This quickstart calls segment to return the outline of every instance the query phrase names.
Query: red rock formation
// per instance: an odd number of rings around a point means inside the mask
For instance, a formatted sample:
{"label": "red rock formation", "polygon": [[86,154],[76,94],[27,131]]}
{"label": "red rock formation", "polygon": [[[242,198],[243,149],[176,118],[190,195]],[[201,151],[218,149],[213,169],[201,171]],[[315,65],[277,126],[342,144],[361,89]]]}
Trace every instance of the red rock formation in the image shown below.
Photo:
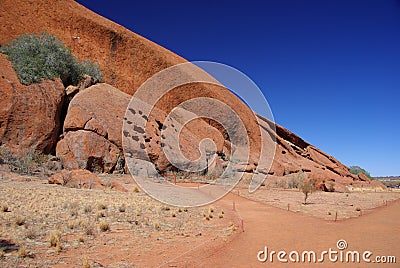
{"label": "red rock formation", "polygon": [[[140,85],[154,74],[165,68],[185,61],[184,59],[144,38],[90,11],[72,0],[56,0],[18,1],[2,0],[0,8],[0,43],[3,44],[24,33],[47,31],[61,39],[81,60],[87,58],[98,61],[104,74],[105,82],[130,95],[134,94]],[[110,172],[114,169],[121,151],[121,127],[125,109],[130,96],[118,92],[106,84],[90,87],[79,93],[72,99],[64,126],[64,136],[57,145],[57,152],[66,167],[71,169],[80,168],[94,169],[93,165],[98,165],[102,171]],[[328,185],[339,190],[344,185],[348,185],[354,182],[370,185],[369,180],[349,174],[349,169],[334,158],[324,153],[281,126],[271,127],[271,123],[261,120],[260,124],[268,139],[264,145],[270,147],[276,139],[276,149],[275,158],[269,174],[276,176],[289,176],[301,171],[317,180],[317,185],[326,191]],[[244,122],[250,138],[251,155],[248,163],[241,163],[243,169],[250,171],[258,167],[258,171],[263,174],[268,173],[268,167],[257,166],[261,144],[258,120],[245,104],[226,89],[216,86],[197,84],[190,84],[175,89],[164,95],[155,107],[159,110],[148,121],[145,130],[148,140],[145,145],[151,159],[162,170],[171,167],[161,150],[161,144],[157,121],[162,122],[170,111],[179,104],[189,99],[199,97],[208,97],[222,101],[232,107]],[[196,158],[198,141],[205,137],[210,137],[217,144],[217,149],[229,155],[231,148],[224,131],[220,125],[204,120],[198,120],[198,124],[187,124],[181,137],[182,149],[189,158]],[[5,104],[12,103],[10,97]],[[9,92],[13,88],[8,84]],[[72,96],[77,91],[72,89]],[[48,148],[52,145],[42,145]],[[2,137],[7,137],[1,132]]]}
{"label": "red rock formation", "polygon": [[55,174],[48,179],[48,184],[57,184],[73,188],[101,189],[105,188],[103,184],[99,178],[88,170],[76,169],[78,170],[63,170]]}
{"label": "red rock formation", "polygon": [[126,108],[130,100],[130,96],[122,92],[107,84],[97,84],[80,92],[74,97],[70,103],[64,123],[64,137],[58,142],[56,150],[57,155],[61,160],[64,167],[68,169],[85,169],[102,172],[113,172],[119,160],[122,156],[122,120],[124,116]]}
{"label": "red rock formation", "polygon": [[54,149],[60,129],[60,115],[65,94],[63,85],[60,79],[43,81],[39,83],[27,86],[21,84],[19,81],[11,63],[7,60],[5,55],[0,54],[0,138],[1,144],[5,144],[8,148],[17,153],[22,154],[25,149],[33,148],[46,153],[50,153]]}

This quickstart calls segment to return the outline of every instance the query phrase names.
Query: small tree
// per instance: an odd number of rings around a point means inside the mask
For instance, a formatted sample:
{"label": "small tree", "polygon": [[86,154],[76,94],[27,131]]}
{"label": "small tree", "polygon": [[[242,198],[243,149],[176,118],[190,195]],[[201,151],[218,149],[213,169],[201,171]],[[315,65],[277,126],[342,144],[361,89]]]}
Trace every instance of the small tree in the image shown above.
{"label": "small tree", "polygon": [[307,200],[310,194],[311,194],[316,190],[315,186],[315,182],[314,179],[310,178],[308,178],[303,174],[305,173],[300,172],[298,176],[299,178],[299,182],[298,186],[301,191],[303,192],[304,196],[304,202],[305,206],[307,204]]}

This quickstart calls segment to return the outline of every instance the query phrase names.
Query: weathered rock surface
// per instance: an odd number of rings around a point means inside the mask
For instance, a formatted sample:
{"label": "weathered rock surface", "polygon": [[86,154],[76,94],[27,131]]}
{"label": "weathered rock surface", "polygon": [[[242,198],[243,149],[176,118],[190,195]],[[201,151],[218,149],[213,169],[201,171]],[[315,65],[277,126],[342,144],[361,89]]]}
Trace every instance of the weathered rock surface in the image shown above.
{"label": "weathered rock surface", "polygon": [[[64,132],[56,150],[65,167],[71,169],[82,168],[107,172],[116,171],[122,151],[122,122],[129,99],[146,80],[159,71],[176,64],[186,62],[186,60],[150,41],[94,13],[72,0],[60,1],[40,0],[36,1],[19,1],[3,0],[0,9],[0,44],[6,43],[11,39],[25,33],[45,31],[55,35],[65,43],[79,59],[88,58],[99,63],[104,74],[105,82],[128,94],[125,94],[106,84],[98,84],[87,89],[71,88],[67,90],[68,94],[72,98],[64,124]],[[172,167],[162,151],[163,142],[160,126],[171,111],[180,104],[190,99],[204,97],[219,100],[231,107],[242,120],[248,133],[251,155],[246,163],[240,163],[240,169],[250,172],[256,169],[261,174],[283,177],[292,176],[300,171],[317,180],[317,185],[325,190],[331,181],[335,190],[353,184],[378,185],[368,179],[350,174],[349,169],[334,158],[324,153],[281,126],[272,127],[270,122],[257,119],[247,106],[226,89],[215,85],[192,83],[174,89],[161,97],[155,107],[158,111],[148,118],[145,131],[146,139],[142,145],[147,151],[151,159],[162,171]],[[218,155],[230,156],[232,149],[225,130],[215,122],[203,119],[191,122],[185,126],[179,139],[181,143],[181,150],[188,159],[197,159],[200,155],[198,148],[199,143],[203,138],[208,137],[215,142]],[[276,140],[275,157],[271,169],[258,160],[261,147],[261,133],[266,134],[267,139],[264,145],[271,150],[273,144]],[[18,140],[17,145],[24,142],[22,138],[30,135],[32,127],[27,125],[17,131],[18,135],[7,135],[2,123],[0,135],[2,141],[11,144]],[[4,91],[8,92],[1,101],[5,103],[11,103],[12,86],[6,80],[2,79],[6,86]],[[1,106],[1,122],[7,122],[9,106]],[[38,146],[46,151],[54,141],[52,135],[49,142],[39,142]],[[196,109],[201,112],[210,108],[206,105],[200,106]],[[35,127],[41,126],[42,118],[35,122]],[[230,117],[221,109],[219,116]],[[157,94],[158,88],[153,88],[151,94]],[[43,114],[48,115],[48,110],[43,110]],[[56,80],[45,87],[51,87]],[[46,130],[54,127],[46,125]],[[259,123],[263,130],[260,134]],[[88,86],[92,81],[85,81]],[[178,116],[172,120],[180,120]],[[32,141],[26,143],[33,146]]]}
{"label": "weathered rock surface", "polygon": [[41,82],[27,86],[21,84],[11,64],[7,59],[6,55],[0,54],[0,139],[1,143],[6,145],[9,149],[16,153],[21,155],[26,149],[35,149],[40,152],[49,153],[53,151],[59,134],[60,124],[60,115],[65,94],[63,85],[60,79],[53,80],[45,80]]}
{"label": "weathered rock surface", "polygon": [[124,116],[126,108],[130,100],[130,96],[122,92],[107,84],[97,84],[79,92],[70,103],[64,123],[64,134],[62,139],[57,143],[56,152],[57,156],[61,159],[63,166],[68,169],[87,169],[92,171],[105,172],[113,172],[117,167],[118,161],[121,161],[122,153],[122,120]]}
{"label": "weathered rock surface", "polygon": [[63,170],[55,174],[48,179],[48,184],[57,184],[73,188],[101,189],[103,189],[104,185],[98,177],[90,171],[81,169],[75,170]]}

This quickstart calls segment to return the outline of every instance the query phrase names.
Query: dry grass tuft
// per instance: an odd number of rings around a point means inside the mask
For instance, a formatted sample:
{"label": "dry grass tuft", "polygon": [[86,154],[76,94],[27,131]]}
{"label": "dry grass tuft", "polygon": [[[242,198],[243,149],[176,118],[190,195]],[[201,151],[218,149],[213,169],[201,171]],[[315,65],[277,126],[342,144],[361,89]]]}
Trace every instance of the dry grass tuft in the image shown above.
{"label": "dry grass tuft", "polygon": [[1,250],[0,248],[0,260],[4,258],[5,258],[5,253],[2,248]]}
{"label": "dry grass tuft", "polygon": [[18,257],[23,258],[24,258],[28,257],[29,253],[27,250],[25,245],[24,245],[20,247],[18,251]]}
{"label": "dry grass tuft", "polygon": [[105,222],[101,222],[99,225],[100,232],[101,231],[103,232],[110,231],[110,226],[109,224]]}
{"label": "dry grass tuft", "polygon": [[61,238],[61,233],[58,231],[52,231],[49,236],[49,242],[51,247],[56,247],[59,242],[60,244]]}
{"label": "dry grass tuft", "polygon": [[82,268],[91,268],[91,265],[88,259],[85,257],[82,262]]}
{"label": "dry grass tuft", "polygon": [[15,219],[15,223],[17,226],[21,226],[25,224],[25,218],[21,217],[23,216],[19,216]]}
{"label": "dry grass tuft", "polygon": [[123,205],[119,206],[119,212],[123,213],[124,212],[126,211],[126,207],[125,204],[121,204]]}
{"label": "dry grass tuft", "polygon": [[100,203],[99,205],[98,203],[98,208],[99,210],[103,210],[107,209],[107,206],[104,204]]}

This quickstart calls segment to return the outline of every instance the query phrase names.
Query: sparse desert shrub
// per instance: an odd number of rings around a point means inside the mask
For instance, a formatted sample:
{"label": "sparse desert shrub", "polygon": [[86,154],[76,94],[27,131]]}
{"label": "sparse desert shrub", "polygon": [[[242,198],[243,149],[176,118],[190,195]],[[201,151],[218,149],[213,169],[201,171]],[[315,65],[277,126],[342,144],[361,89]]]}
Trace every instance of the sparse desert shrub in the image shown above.
{"label": "sparse desert shrub", "polygon": [[167,211],[171,210],[170,209],[170,207],[165,205],[162,207],[162,210]]}
{"label": "sparse desert shrub", "polygon": [[71,216],[74,217],[78,216],[78,214],[79,214],[77,209],[72,209],[71,212]]}
{"label": "sparse desert shrub", "polygon": [[103,210],[107,209],[107,206],[104,204],[100,203],[99,205],[98,203],[98,208],[99,210]]}
{"label": "sparse desert shrub", "polygon": [[82,262],[82,268],[91,268],[91,266],[89,260],[85,257]]}
{"label": "sparse desert shrub", "polygon": [[134,194],[135,193],[139,193],[139,188],[135,186],[133,189]]}
{"label": "sparse desert shrub", "polygon": [[360,207],[356,207],[355,210],[359,212],[360,210],[361,212],[361,208]]}
{"label": "sparse desert shrub", "polygon": [[119,212],[123,213],[124,212],[126,211],[126,207],[125,204],[121,204],[123,205],[119,206]]}
{"label": "sparse desert shrub", "polygon": [[29,254],[29,253],[25,245],[24,245],[20,247],[18,251],[18,257],[22,258],[26,258]]}
{"label": "sparse desert shrub", "polygon": [[0,260],[5,258],[5,251],[4,253],[3,249],[0,248]]}
{"label": "sparse desert shrub", "polygon": [[101,231],[103,232],[110,231],[110,225],[106,222],[101,222],[99,225],[100,232]]}
{"label": "sparse desert shrub", "polygon": [[58,252],[58,253],[62,251],[63,249],[63,247],[61,241],[58,241],[56,245],[56,252]]}
{"label": "sparse desert shrub", "polygon": [[316,189],[314,180],[311,178],[306,178],[306,177],[303,172],[299,172],[298,176],[299,182],[299,189],[303,192],[304,196],[304,204],[307,204],[307,200],[310,194],[314,192]]}
{"label": "sparse desert shrub", "polygon": [[32,240],[36,238],[37,237],[37,233],[34,231],[36,230],[30,229],[26,231],[25,236],[27,239],[31,239]]}
{"label": "sparse desert shrub", "polygon": [[223,210],[221,213],[219,213],[218,217],[221,218],[225,217],[224,216]]}
{"label": "sparse desert shrub", "polygon": [[54,36],[47,33],[42,33],[38,35],[23,35],[11,41],[8,45],[1,48],[1,52],[7,55],[9,60],[13,63],[13,66],[22,84],[28,85],[34,83],[39,82],[43,79],[53,79],[59,76],[63,81],[65,86],[71,84],[76,85],[82,78],[83,74],[88,74],[100,81],[102,80],[102,74],[98,66],[90,61],[86,61],[79,63],[75,56],[72,55],[69,49],[65,47],[63,43]]}
{"label": "sparse desert shrub", "polygon": [[58,231],[52,231],[49,236],[49,239],[50,247],[56,247],[57,245],[57,244],[61,242],[61,233]]}
{"label": "sparse desert shrub", "polygon": [[105,217],[105,213],[103,211],[99,211],[98,213],[97,211],[96,217],[97,219]]}
{"label": "sparse desert shrub", "polygon": [[176,213],[174,212],[172,212],[171,216],[174,217],[176,217]]}
{"label": "sparse desert shrub", "polygon": [[1,207],[1,211],[4,212],[8,212],[8,208],[9,209],[7,205],[2,205]]}
{"label": "sparse desert shrub", "polygon": [[292,177],[293,178],[289,178],[287,182],[287,187],[290,189],[298,188],[299,181]]}
{"label": "sparse desert shrub", "polygon": [[93,226],[88,223],[88,225],[87,223],[84,227],[84,231],[86,235],[90,236],[94,235],[94,230]]}
{"label": "sparse desert shrub", "polygon": [[17,157],[13,155],[11,151],[9,151],[6,147],[2,146],[0,148],[0,164],[5,164],[9,165],[12,170],[17,173],[21,174],[32,175],[41,167],[43,167],[44,163],[48,162],[51,156],[36,152],[34,149],[27,149],[22,152],[23,157]]}
{"label": "sparse desert shrub", "polygon": [[368,177],[369,179],[373,179],[373,178],[370,174],[369,172],[362,168],[358,166],[350,166],[350,173],[355,174],[353,175],[357,175],[361,173],[362,173]]}
{"label": "sparse desert shrub", "polygon": [[160,228],[159,222],[158,221],[154,221],[156,222],[153,222],[153,225],[154,229],[159,230]]}
{"label": "sparse desert shrub", "polygon": [[87,214],[92,212],[92,207],[90,205],[86,205],[84,208],[84,212],[87,213]]}
{"label": "sparse desert shrub", "polygon": [[79,237],[78,240],[79,243],[84,243],[85,241],[83,237]]}
{"label": "sparse desert shrub", "polygon": [[74,221],[70,221],[70,223],[69,221],[67,225],[68,227],[68,228],[72,230],[73,229],[75,228],[75,222]]}
{"label": "sparse desert shrub", "polygon": [[25,218],[21,216],[19,216],[15,219],[15,223],[17,226],[21,226],[25,224]]}

